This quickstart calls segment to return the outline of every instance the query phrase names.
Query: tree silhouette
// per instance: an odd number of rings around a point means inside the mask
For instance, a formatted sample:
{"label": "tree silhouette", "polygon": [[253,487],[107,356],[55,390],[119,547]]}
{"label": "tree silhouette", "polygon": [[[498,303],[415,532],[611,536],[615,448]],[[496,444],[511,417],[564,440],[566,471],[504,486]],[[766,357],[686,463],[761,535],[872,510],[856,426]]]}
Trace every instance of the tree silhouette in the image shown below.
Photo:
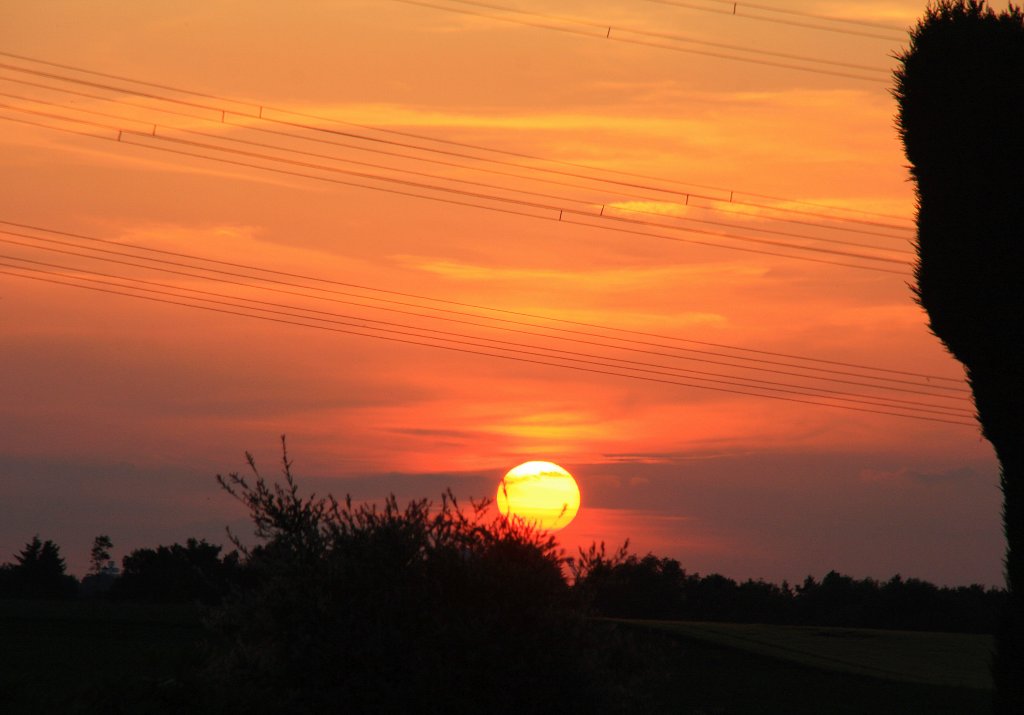
{"label": "tree silhouette", "polygon": [[102,534],[95,537],[90,552],[90,570],[84,577],[80,584],[79,592],[82,597],[91,598],[102,596],[108,593],[116,581],[119,571],[109,552],[113,547],[112,541],[108,535]]}
{"label": "tree silhouette", "polygon": [[719,574],[687,573],[675,559],[619,554],[610,559],[593,549],[573,564],[574,583],[572,589],[578,606],[591,615],[616,618],[794,624],[818,626],[982,633],[995,632],[995,614],[1003,607],[1006,591],[979,586],[941,587],[918,579],[895,576],[883,583],[870,578],[858,580],[831,570],[820,582],[809,576],[794,591],[785,580],[781,586],[758,579],[740,583]]}
{"label": "tree silhouette", "polygon": [[939,0],[911,32],[909,49],[899,56],[895,93],[899,106],[897,123],[916,184],[918,203],[916,297],[928,314],[930,328],[965,367],[984,436],[992,443],[1001,465],[1001,485],[1004,497],[1003,521],[1007,542],[1005,570],[1009,599],[997,637],[994,664],[997,711],[1024,713],[1024,548],[1024,363],[1019,352],[1024,344],[1024,98],[1024,16],[1016,6],[997,14],[979,0]]}
{"label": "tree silhouette", "polygon": [[219,603],[239,577],[239,557],[235,551],[220,558],[221,546],[190,538],[184,545],[159,546],[155,549],[136,549],[123,558],[123,572],[114,582],[109,594],[112,599],[169,603],[198,602],[209,605]]}
{"label": "tree silhouette", "polygon": [[113,543],[109,536],[104,534],[95,537],[90,553],[90,574],[97,575],[106,572],[112,571],[115,567],[114,563],[111,559],[110,551],[113,547]]}
{"label": "tree silhouette", "polygon": [[0,578],[0,595],[4,595],[27,598],[68,598],[75,594],[78,582],[71,576],[66,574],[65,560],[60,556],[59,546],[49,540],[43,542],[37,534],[15,557],[16,563],[12,565],[6,565]]}

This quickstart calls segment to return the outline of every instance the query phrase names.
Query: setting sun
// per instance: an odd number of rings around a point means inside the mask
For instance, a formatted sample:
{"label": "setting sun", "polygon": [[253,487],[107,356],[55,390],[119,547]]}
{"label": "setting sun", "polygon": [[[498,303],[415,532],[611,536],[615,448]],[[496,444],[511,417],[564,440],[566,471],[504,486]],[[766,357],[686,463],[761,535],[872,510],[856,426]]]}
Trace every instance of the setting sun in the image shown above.
{"label": "setting sun", "polygon": [[544,461],[530,461],[517,466],[507,472],[499,485],[497,493],[497,506],[503,517],[513,515],[534,523],[540,528],[554,531],[564,528],[575,518],[580,506],[580,492],[574,477],[559,465]]}

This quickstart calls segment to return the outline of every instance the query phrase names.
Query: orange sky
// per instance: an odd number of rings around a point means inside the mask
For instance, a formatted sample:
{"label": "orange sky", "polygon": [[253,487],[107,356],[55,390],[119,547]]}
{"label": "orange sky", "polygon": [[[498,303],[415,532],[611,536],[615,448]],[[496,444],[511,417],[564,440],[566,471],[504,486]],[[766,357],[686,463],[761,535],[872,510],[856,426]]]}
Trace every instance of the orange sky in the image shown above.
{"label": "orange sky", "polygon": [[[449,484],[462,496],[490,496],[507,468],[531,459],[554,460],[573,471],[584,495],[579,518],[559,536],[569,549],[599,539],[678,558],[689,571],[791,581],[834,568],[858,577],[916,576],[942,583],[1001,582],[997,462],[972,422],[959,367],[928,332],[908,288],[914,199],[895,130],[886,74],[899,43],[900,32],[923,10],[918,2],[779,2],[780,13],[710,0],[688,2],[707,11],[652,2],[510,0],[506,5],[542,15],[516,15],[450,0],[432,3],[482,17],[397,1],[334,3],[8,3],[0,8],[0,49],[0,77],[1,152],[0,241],[0,554],[11,554],[35,534],[58,541],[75,572],[83,572],[92,536],[108,532],[119,551],[203,535],[220,543],[226,522],[240,528],[244,514],[214,485],[213,474],[241,469],[247,449],[274,475],[279,434],[286,433],[301,485],[363,498],[436,496]],[[263,320],[43,282],[40,278],[195,304],[249,314],[261,306]],[[840,398],[847,407],[950,420],[956,424],[815,405]],[[839,17],[875,25],[830,22],[810,15]]]}

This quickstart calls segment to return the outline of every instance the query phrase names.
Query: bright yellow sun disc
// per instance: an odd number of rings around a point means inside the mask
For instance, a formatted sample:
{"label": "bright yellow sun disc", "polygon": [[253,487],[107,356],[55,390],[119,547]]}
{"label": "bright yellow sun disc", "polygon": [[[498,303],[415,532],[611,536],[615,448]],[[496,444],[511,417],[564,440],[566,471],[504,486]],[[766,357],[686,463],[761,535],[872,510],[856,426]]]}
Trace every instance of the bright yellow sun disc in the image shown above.
{"label": "bright yellow sun disc", "polygon": [[574,477],[559,465],[544,461],[530,461],[517,466],[507,472],[499,485],[497,493],[497,506],[501,514],[507,518],[511,515],[516,516],[543,529],[554,531],[564,528],[574,519],[580,507],[580,492]]}

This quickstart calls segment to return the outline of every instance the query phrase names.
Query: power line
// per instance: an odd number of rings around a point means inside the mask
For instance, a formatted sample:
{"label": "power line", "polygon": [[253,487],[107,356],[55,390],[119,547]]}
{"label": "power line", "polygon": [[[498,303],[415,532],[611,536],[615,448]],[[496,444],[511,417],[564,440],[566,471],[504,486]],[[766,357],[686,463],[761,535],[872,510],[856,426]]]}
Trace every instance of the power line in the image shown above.
{"label": "power line", "polygon": [[[689,227],[675,226],[653,221],[607,214],[537,201],[490,194],[328,166],[223,147],[157,134],[155,125],[151,133],[143,133],[96,122],[6,105],[0,106],[31,115],[105,129],[117,135],[107,137],[47,124],[4,116],[0,119],[121,143],[125,143],[179,155],[281,174],[453,204],[585,226],[662,240],[723,248],[745,252],[908,276],[910,263],[903,260],[822,247],[806,246],[775,240],[730,234]],[[907,270],[896,270],[883,267],[735,245],[624,228],[609,224],[614,223],[672,231],[677,233],[705,235],[750,244],[904,266]],[[159,145],[152,142],[171,143],[197,149],[244,157],[245,161]],[[336,179],[304,172],[317,170],[349,176],[362,181]],[[300,171],[251,163],[253,159],[286,164],[304,170]],[[396,188],[366,184],[365,181],[380,181],[403,188]],[[453,199],[418,192],[436,192],[461,198]],[[550,217],[530,213],[526,209],[551,212]],[[479,201],[493,201],[505,206],[487,205]]]}
{"label": "power line", "polygon": [[798,395],[825,397],[851,403],[898,409],[913,408],[923,413],[951,416],[969,417],[970,414],[961,409],[910,400],[853,393],[815,386],[810,386],[676,367],[655,363],[534,345],[432,328],[424,328],[407,324],[297,307],[280,303],[226,295],[205,290],[169,285],[157,282],[96,272],[28,259],[0,255],[0,258],[65,270],[74,270],[78,280],[93,280],[80,277],[81,273],[148,286],[158,288],[132,288],[177,296],[158,289],[168,289],[214,297],[216,299],[198,298],[219,304],[240,306],[217,299],[239,300],[247,307],[276,314],[312,313],[304,318],[350,327],[358,327],[408,335],[410,330],[432,337],[464,344],[479,345],[478,340],[490,344],[485,347],[544,357],[552,357],[584,363],[661,375],[678,376],[709,382]]}
{"label": "power line", "polygon": [[[476,166],[472,166],[422,157],[318,139],[303,137],[303,139],[378,154],[456,168],[495,174],[531,181],[581,189],[592,188],[581,184],[522,175]],[[774,217],[761,217],[774,222],[791,223],[804,226],[904,241],[909,240],[904,236],[844,226],[825,225],[821,223]],[[690,203],[690,199],[702,199],[719,202],[720,198],[691,193],[680,194],[676,191],[658,188],[653,190],[670,196],[675,206],[697,208],[703,210],[723,212],[728,215],[737,215],[735,211],[725,210],[713,205],[703,205]],[[838,243],[863,247],[864,244],[808,236],[801,234],[792,234],[754,227],[745,227],[747,230]],[[654,202],[663,203],[666,197],[627,193],[619,194],[624,198],[637,199]],[[276,131],[260,127],[246,127],[251,130],[291,138],[298,138],[294,134]],[[508,162],[496,162],[466,155],[458,155],[464,158],[491,163],[499,163],[525,169],[531,168]],[[680,220],[732,227],[736,224],[686,218]],[[300,152],[307,155],[344,161],[350,161],[311,152]],[[624,208],[620,206],[614,206],[618,210],[654,214],[655,212]],[[735,201],[730,201],[736,205],[745,205],[772,210],[772,207],[762,206]],[[224,136],[225,141],[235,141],[259,145],[261,144]],[[585,176],[577,175],[576,178],[595,180]],[[603,202],[603,206],[611,206],[616,203]],[[418,150],[423,148],[412,145],[406,146]],[[685,203],[679,204],[681,198]],[[594,200],[587,203],[595,204]],[[752,214],[739,213],[748,216]]]}
{"label": "power line", "polygon": [[[902,28],[829,16],[763,6],[726,0],[704,0],[708,2],[717,2],[722,8],[716,9],[677,0],[645,0],[652,3],[760,21],[802,28],[897,42],[906,40],[906,33]],[[842,27],[808,23],[801,21],[747,13],[746,8],[767,12],[771,12],[847,25]],[[874,31],[850,29],[849,25],[867,28]],[[877,34],[880,29],[896,34]]]}
{"label": "power line", "polygon": [[[498,5],[467,0],[446,0],[468,6],[487,9],[491,13],[447,6],[421,0],[390,0],[393,2],[491,19],[537,28],[655,48],[779,68],[840,77],[881,84],[888,81],[881,76],[889,76],[889,70],[875,67],[761,50],[753,50],[739,46],[702,41],[678,35],[618,27],[603,23],[516,9]],[[821,65],[843,67],[862,72],[876,73],[880,76],[874,76],[778,61],[739,56],[715,51],[696,49],[675,44],[664,44],[664,41],[716,48]],[[530,20],[497,15],[493,11],[512,13],[538,20]],[[622,32],[639,37],[652,39],[640,39],[621,36]],[[577,27],[551,24],[549,22],[564,22]]]}
{"label": "power line", "polygon": [[[153,248],[81,234],[54,230],[36,226],[0,220],[1,224],[62,237],[185,260],[186,262],[141,256],[129,252],[91,246],[4,229],[0,229],[0,233],[41,242],[83,249],[99,253],[144,260],[151,262],[213,273],[294,288],[313,290],[317,292],[428,310],[475,319],[483,318],[500,323],[559,332],[571,335],[567,340],[587,342],[580,337],[616,340],[627,345],[638,345],[642,348],[636,351],[676,358],[680,355],[651,352],[645,348],[681,351],[688,353],[743,361],[757,365],[768,365],[799,369],[806,372],[801,374],[715,361],[714,364],[753,369],[815,379],[823,379],[870,387],[881,387],[920,394],[927,394],[902,388],[907,385],[932,390],[943,390],[963,395],[969,392],[961,386],[963,380],[856,364],[839,362],[684,339],[661,335],[613,328],[596,324],[573,321],[487,307],[318,277],[279,271],[236,262],[209,258],[181,252]],[[575,326],[571,328],[559,328],[528,321],[481,315],[451,308],[440,308],[391,299],[377,298],[330,288],[321,288],[294,282],[298,280],[386,295],[475,310]],[[748,357],[706,350],[667,345],[671,342],[712,347],[751,354],[759,357]],[[657,343],[635,337],[619,338],[605,334],[578,330],[580,326],[598,330],[661,340]],[[837,379],[833,375],[839,375],[886,382],[890,385],[868,385]],[[234,269],[230,271],[199,265],[196,261]],[[348,303],[318,296],[282,291],[290,294]],[[782,360],[766,359],[766,357],[782,358],[814,364],[799,364]],[[933,380],[957,385],[957,388],[931,384]],[[603,347],[622,349],[622,345],[602,343]],[[241,273],[237,271],[248,271],[262,274]],[[558,337],[545,333],[542,337]],[[813,375],[805,371],[813,371],[821,374]],[[834,367],[844,367],[848,370],[838,370]],[[416,313],[420,317],[434,317]],[[265,290],[278,290],[260,286]],[[932,396],[949,396],[928,393]],[[914,381],[906,380],[914,376]]]}
{"label": "power line", "polygon": [[[219,151],[252,159],[275,161],[307,169],[323,170],[356,177],[361,179],[383,181],[420,190],[438,191],[479,200],[490,200],[521,207],[558,212],[560,221],[567,215],[603,221],[620,222],[634,225],[672,230],[690,234],[701,234],[761,245],[885,263],[902,266],[910,266],[907,260],[865,254],[844,250],[799,245],[786,242],[669,225],[647,220],[629,218],[561,205],[531,200],[525,200],[386,176],[346,170],[307,162],[281,159],[261,153],[226,149],[212,145],[154,134],[153,138],[202,150]],[[141,141],[143,146],[147,146],[147,134],[124,131],[121,138],[131,137]],[[565,198],[548,194],[535,194],[555,202]],[[694,243],[692,240],[661,236],[662,239]],[[477,182],[467,182],[481,188],[494,188]],[[206,155],[198,155],[188,152],[181,153],[202,158],[213,158]],[[803,259],[807,258],[786,253],[786,257]],[[703,242],[704,244],[731,248],[735,247]],[[905,271],[886,271],[902,275]],[[859,268],[870,268],[858,265]]]}
{"label": "power line", "polygon": [[[344,125],[387,134],[413,138],[441,144],[479,150],[501,155],[525,159],[633,179],[660,182],[662,186],[643,184],[621,179],[617,180],[554,170],[549,168],[508,163],[482,157],[458,155],[484,162],[510,165],[541,172],[558,174],[629,187],[667,193],[677,196],[699,198],[736,205],[820,218],[832,221],[846,222],[898,230],[913,230],[912,227],[879,222],[878,218],[907,221],[907,217],[861,209],[856,209],[702,184],[687,182],[628,171],[604,169],[582,164],[474,144],[437,138],[409,132],[339,120],[301,112],[263,105],[262,109],[332,124]],[[741,201],[739,196],[747,196],[863,216],[872,216],[874,220],[781,207]],[[264,114],[258,118],[317,132],[337,133],[322,127],[271,119]],[[720,192],[722,196],[714,196],[692,191],[696,188]],[[368,141],[384,141],[377,138],[350,134]],[[439,152],[433,148],[411,145],[423,151]],[[676,189],[664,187],[669,184],[680,187]]]}
{"label": "power line", "polygon": [[[220,124],[227,123],[244,130],[380,155],[448,167],[492,174],[576,189],[589,190],[593,188],[577,183],[539,177],[525,176],[521,174],[353,144],[315,137],[306,137],[287,132],[256,126],[236,125],[227,116],[221,121],[206,119],[209,123]],[[671,206],[721,212],[727,215],[753,215],[771,222],[788,223],[808,227],[908,242],[908,237],[850,226],[831,225],[791,218],[782,218],[723,209],[713,203],[709,205],[691,202],[691,199],[719,202],[722,198],[688,192],[683,194],[671,189],[650,187],[649,189],[668,196],[653,196],[623,192],[619,196],[664,204],[666,198],[671,199]],[[144,125],[155,133],[157,125],[151,122],[78,107],[72,107],[39,99],[0,92],[0,95],[15,99]],[[76,96],[82,96],[117,105],[139,108],[140,105],[97,95],[1,76],[2,81],[8,81]],[[864,243],[782,231],[754,226],[743,226],[744,230],[858,247],[865,247]],[[300,150],[288,149],[292,153],[416,174],[417,172]],[[347,132],[339,132],[342,136],[363,141],[380,142],[414,150],[433,152],[437,150],[400,142],[394,142]],[[441,152],[469,160],[506,165],[526,170],[547,171],[511,162],[483,158],[456,152]],[[605,200],[599,205],[620,211],[656,215],[666,215],[658,212],[620,206],[617,202]],[[673,220],[736,228],[736,224],[672,215]],[[737,201],[730,196],[727,201],[734,206],[758,207],[771,211],[794,211],[757,203]],[[273,146],[234,137],[223,136],[219,140],[265,147]],[[141,107],[153,111],[192,118],[197,117],[163,108]],[[599,181],[595,178],[570,172],[556,172],[584,180]],[[262,117],[263,120],[308,128],[302,125]],[[871,248],[912,255],[907,251],[870,246]],[[177,131],[205,136],[210,135],[192,130],[176,128]],[[832,221],[851,221],[847,218],[821,216]],[[450,181],[465,181],[449,177],[437,177]],[[524,192],[520,189],[501,187],[506,190]],[[592,205],[601,200],[586,200]]]}
{"label": "power line", "polygon": [[[90,75],[232,104],[245,107],[246,111],[213,105],[180,102],[174,98],[141,93],[132,89],[92,83],[68,76],[51,74],[14,65],[0,64],[2,68],[105,89],[205,109],[218,113],[223,118],[232,113],[252,119],[278,123],[316,132],[338,133],[319,126],[273,119],[265,115],[269,111],[396,136],[535,161],[624,178],[618,180],[592,175],[564,174],[589,180],[677,195],[686,195],[758,208],[818,217],[833,221],[845,221],[905,230],[910,228],[861,219],[803,211],[738,201],[737,196],[749,196],[796,205],[804,205],[836,212],[907,221],[906,217],[872,211],[835,206],[690,182],[686,182],[627,171],[603,169],[579,163],[552,159],[530,154],[428,136],[410,132],[340,120],[186,89],[39,59],[1,51],[0,55],[20,60]],[[681,188],[668,189],[661,186],[635,183],[636,179],[674,185]],[[521,168],[550,173],[564,173],[548,168],[515,164]],[[364,141],[382,142],[381,138],[355,134],[343,134]],[[719,192],[722,196],[703,195],[692,191],[692,187]],[[503,163],[489,158],[458,154],[462,157],[490,163]],[[438,149],[423,146],[400,144],[410,148],[437,153]],[[113,100],[92,96],[98,99]]]}
{"label": "power line", "polygon": [[670,380],[589,368],[478,351],[438,344],[383,336],[283,319],[152,297],[51,279],[0,270],[2,274],[62,285],[174,305],[245,317],[339,333],[372,337],[388,341],[444,349],[456,352],[479,355],[535,364],[566,368],[584,372],[622,377],[664,384],[669,384],[743,395],[773,399],[818,406],[833,407],[855,411],[967,426],[975,426],[973,423],[834,404],[774,395],[768,395]]}
{"label": "power line", "polygon": [[[841,212],[901,221],[908,221],[907,217],[861,209],[856,209],[744,191],[728,188],[682,181],[633,172],[599,168],[574,162],[552,159],[531,154],[432,137],[415,133],[339,120],[301,112],[263,105],[262,109],[338,125],[351,126],[387,134],[408,137],[446,145],[474,149],[507,156],[514,157],[634,179],[659,182],[664,186],[651,185],[621,180],[560,172],[547,168],[517,164],[512,165],[537,171],[562,174],[607,183],[673,194],[679,196],[689,196],[740,205],[817,217],[834,221],[841,221],[901,230],[912,230],[911,227],[879,222],[875,220],[825,214],[740,201],[738,197],[747,196]],[[319,132],[331,131],[322,127],[292,122],[292,126]],[[707,195],[692,191],[694,187],[705,190],[720,192],[721,196]],[[476,160],[499,163],[492,159],[468,156]],[[681,188],[676,189],[664,188],[668,183]],[[420,146],[416,148],[426,151],[438,150]],[[360,137],[372,141],[381,141],[375,138]],[[262,116],[264,120],[282,122]]]}
{"label": "power line", "polygon": [[[548,352],[527,349],[498,347],[468,340],[433,335],[440,331],[422,331],[427,335],[394,328],[381,328],[315,317],[272,308],[255,307],[213,299],[192,297],[151,288],[113,283],[106,281],[7,264],[0,262],[0,266],[44,275],[50,278],[0,270],[4,274],[171,304],[337,332],[450,350],[595,373],[731,393],[886,415],[969,426],[974,426],[972,422],[957,420],[954,414],[919,407],[911,408],[865,400],[794,391],[730,381],[701,378],[705,382],[687,382],[667,378],[683,377],[675,373],[642,367],[623,366],[586,358],[568,357]],[[178,299],[139,295],[139,291]],[[767,394],[749,390],[768,390],[785,394]],[[204,305],[182,300],[200,300],[214,305]],[[140,283],[137,279],[117,277],[121,280]],[[81,281],[97,283],[101,286],[82,285]],[[833,402],[824,402],[804,397],[815,397]],[[484,352],[497,349],[504,352]]]}
{"label": "power line", "polygon": [[[572,337],[560,335],[482,323],[471,320],[441,316],[342,299],[326,297],[223,278],[215,278],[205,275],[157,266],[135,263],[123,260],[81,253],[51,246],[37,246],[7,239],[0,238],[0,242],[108,263],[157,271],[192,278],[197,278],[213,282],[256,289],[298,297],[308,298],[399,314],[406,316],[446,322],[541,338],[548,340],[559,340],[572,343],[624,351],[632,353],[715,365],[813,380],[877,389],[936,398],[963,401],[963,394],[939,394],[919,389],[911,389],[894,384],[884,385],[820,375],[768,368],[757,365],[740,365],[736,363],[637,347],[609,343],[578,337],[587,334],[577,330]],[[199,266],[137,256],[128,253],[98,249],[88,249],[111,254],[203,271],[211,271],[211,269]],[[919,407],[936,407],[947,411],[953,408],[894,398],[886,398],[893,403],[903,403]],[[40,241],[47,241],[61,245],[80,247],[74,244],[4,231],[0,232]],[[795,387],[790,383],[744,377],[743,379],[768,385]],[[699,375],[734,378],[734,375],[687,369],[683,372]],[[831,389],[813,386],[814,391],[840,395],[853,396],[853,393],[836,391]],[[618,361],[660,368],[666,366],[618,358],[612,358]],[[7,256],[10,260],[21,260],[51,267],[64,268],[67,267]],[[212,272],[238,277],[238,273],[219,271]],[[938,389],[959,392],[950,388],[927,386],[932,390]],[[308,287],[274,281],[276,283],[309,289]],[[764,364],[778,364],[763,360],[757,360],[753,362]],[[251,276],[240,276],[257,282],[261,279]],[[318,310],[313,312],[337,316],[337,314]],[[357,296],[363,300],[373,301],[373,297]],[[876,376],[865,376],[861,379],[881,379]],[[703,354],[715,354],[705,351],[687,351]],[[594,335],[606,341],[608,336]],[[543,326],[530,325],[530,327],[544,329]],[[894,381],[890,381],[911,384],[905,380]],[[424,310],[424,306],[409,306]],[[384,321],[371,320],[371,322],[388,322]],[[330,291],[336,294],[340,292]]]}
{"label": "power line", "polygon": [[[682,192],[666,188],[638,185],[633,183],[595,178],[569,172],[555,171],[538,167],[530,167],[452,152],[441,151],[441,153],[479,161],[509,165],[550,173],[560,174],[577,178],[616,184],[668,194],[677,202],[681,197],[685,202],[684,206],[690,206],[690,199],[694,198],[717,202],[724,202],[735,205],[746,206],[758,209],[820,217],[827,220],[883,227],[898,230],[908,230],[901,227],[846,217],[838,217],[793,209],[737,200],[736,193],[730,191],[728,197],[717,197],[690,191]],[[321,127],[316,128],[266,117],[262,117],[264,120],[317,131],[345,136],[355,136],[369,141],[380,142],[435,152],[436,150],[369,137],[363,137],[346,132],[339,132]],[[906,236],[900,236],[844,227],[828,226],[818,223],[812,223],[772,217],[770,220],[788,222],[837,230],[848,231],[879,237],[906,240]],[[643,198],[655,201],[663,201],[664,197],[657,198],[643,196],[631,198]],[[720,210],[713,206],[695,206],[707,210]],[[765,198],[786,201],[786,199],[761,195]],[[734,215],[737,212],[723,211]],[[821,208],[834,208],[821,206]],[[746,195],[759,196],[754,194]]]}
{"label": "power line", "polygon": [[[607,209],[630,214],[656,216],[688,224],[697,224],[742,230],[792,239],[811,241],[858,248],[867,248],[912,257],[913,253],[907,250],[880,247],[853,241],[811,235],[755,226],[740,226],[732,223],[668,214],[661,212],[620,206],[615,202],[598,204],[591,198],[581,199],[464,179],[449,177],[298,149],[286,149],[273,145],[230,136],[217,137],[201,131],[172,127],[176,131],[213,140],[222,141],[292,154],[388,171],[392,171],[439,180],[551,199],[573,202],[592,208],[599,205],[601,217]],[[0,92],[2,96],[41,105],[112,119],[140,124],[148,128],[151,136],[155,136],[162,125],[103,112],[70,106],[29,97]],[[289,138],[298,138],[292,134],[257,127],[249,129]],[[556,183],[565,187],[587,189],[584,185],[540,179],[546,183]],[[369,152],[412,159],[416,157],[371,149],[364,149]],[[907,240],[899,236],[855,230],[868,235]],[[464,165],[425,159],[430,162],[460,168],[471,168]],[[659,201],[653,197],[634,195],[629,197],[652,201]],[[0,104],[0,106],[18,111],[25,111],[22,107]],[[516,174],[498,173],[526,180],[536,180]],[[816,224],[817,228],[833,228]]]}
{"label": "power line", "polygon": [[[751,49],[747,47],[723,43],[700,40],[676,34],[610,26],[605,23],[534,12],[472,0],[444,0],[447,2],[500,11],[588,26],[600,30],[607,30],[606,39],[610,38],[611,31],[625,32],[635,35],[679,42],[696,45],[749,53],[784,59],[823,64],[837,67],[889,74],[888,70],[854,63],[826,60],[818,58],[764,50]],[[400,2],[413,4],[413,0],[394,0]]]}
{"label": "power line", "polygon": [[[348,132],[343,132],[267,117],[261,109],[259,120],[358,140],[445,155],[484,163],[508,166],[530,171],[566,176],[594,182],[631,187],[655,192],[664,195],[656,197],[628,193],[619,194],[629,198],[638,198],[664,203],[666,193],[675,205],[720,212],[730,215],[752,215],[745,212],[724,209],[714,204],[724,202],[731,206],[746,207],[758,210],[820,218],[834,223],[830,225],[796,219],[756,215],[767,220],[905,241],[908,237],[848,226],[833,225],[837,222],[881,227],[890,230],[908,230],[910,228],[844,216],[838,216],[738,199],[735,191],[711,187],[702,187],[729,194],[726,196],[715,196],[694,192],[691,188],[679,189],[640,185],[636,183],[538,167],[525,166],[521,164],[390,140]],[[227,109],[207,107],[210,111],[220,112],[221,117],[219,121],[162,108],[154,108],[98,95],[45,85],[7,77],[0,77],[1,80],[73,95],[86,97],[105,102],[222,124],[226,123],[245,130],[389,156],[470,170],[516,177],[521,179],[577,188],[590,188],[580,185],[556,180],[524,176],[476,166],[461,164],[306,136],[259,127],[234,124]],[[758,196],[772,200],[818,207],[833,211],[840,210],[857,213],[871,213],[853,209],[844,209],[766,195],[746,193],[747,196]],[[126,118],[74,106],[73,111],[112,117],[152,126],[151,122]],[[66,82],[76,82],[75,78],[61,77],[48,73],[39,73]],[[27,99],[36,103],[63,106],[37,99]],[[125,92],[124,88],[105,86],[110,91]],[[710,201],[710,205],[693,203],[691,199]],[[482,147],[474,148],[499,153],[509,153]],[[18,99],[26,99],[21,95],[3,94]],[[174,103],[174,99],[162,97],[161,101]],[[558,163],[568,163],[538,158],[537,160]],[[33,75],[34,70],[16,69]],[[12,69],[9,65],[0,64],[0,68]],[[290,114],[287,110],[273,110],[281,113]],[[391,131],[364,127],[376,131]],[[225,136],[226,141],[238,141]],[[154,95],[144,95],[150,99]]]}
{"label": "power line", "polygon": [[[764,11],[772,12],[794,16],[819,19],[871,28],[876,28],[898,32],[905,32],[904,28],[886,24],[837,17],[812,13],[790,9],[744,2],[741,5]],[[729,0],[711,0],[717,2],[726,2]]]}

